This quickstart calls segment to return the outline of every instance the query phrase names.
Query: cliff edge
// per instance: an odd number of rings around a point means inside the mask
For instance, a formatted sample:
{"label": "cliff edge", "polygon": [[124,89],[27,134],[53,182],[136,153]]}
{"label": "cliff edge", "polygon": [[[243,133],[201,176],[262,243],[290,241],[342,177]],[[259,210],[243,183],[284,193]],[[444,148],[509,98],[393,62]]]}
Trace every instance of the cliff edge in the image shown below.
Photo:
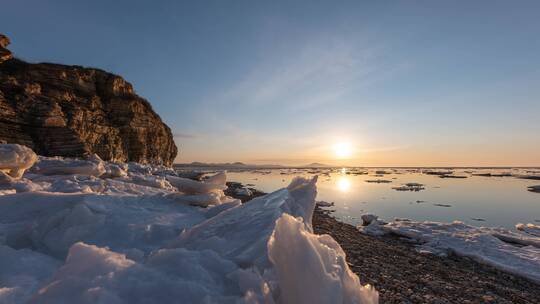
{"label": "cliff edge", "polygon": [[170,129],[153,110],[149,102],[135,94],[132,85],[119,76],[98,69],[47,63],[31,64],[15,58],[7,48],[11,40],[0,33],[0,142],[21,144],[29,147],[41,155],[79,157],[95,153],[105,160],[114,161],[132,161],[144,163],[171,165],[177,154],[177,149]]}

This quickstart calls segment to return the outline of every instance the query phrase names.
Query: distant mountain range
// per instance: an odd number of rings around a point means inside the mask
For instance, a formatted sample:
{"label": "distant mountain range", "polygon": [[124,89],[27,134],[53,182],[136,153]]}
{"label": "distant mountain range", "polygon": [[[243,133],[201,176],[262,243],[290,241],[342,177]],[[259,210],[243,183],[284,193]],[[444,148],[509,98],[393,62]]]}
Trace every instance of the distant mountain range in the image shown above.
{"label": "distant mountain range", "polygon": [[332,166],[320,163],[313,163],[301,166],[287,166],[275,164],[246,164],[241,162],[225,163],[211,163],[195,162],[190,163],[186,163],[174,164],[175,167],[180,167],[187,168],[185,167],[194,168],[213,168],[236,169],[246,169],[250,168],[265,169],[294,168],[327,168]]}

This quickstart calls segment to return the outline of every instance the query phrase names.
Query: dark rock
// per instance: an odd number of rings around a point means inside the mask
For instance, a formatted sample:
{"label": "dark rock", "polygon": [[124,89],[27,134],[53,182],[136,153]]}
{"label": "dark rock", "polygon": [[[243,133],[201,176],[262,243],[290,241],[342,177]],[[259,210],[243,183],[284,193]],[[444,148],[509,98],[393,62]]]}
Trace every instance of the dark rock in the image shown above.
{"label": "dark rock", "polygon": [[224,192],[226,195],[239,199],[244,203],[254,198],[266,195],[266,193],[254,188],[247,188],[249,189],[251,194],[249,195],[239,195],[238,191],[237,190],[245,187],[244,186],[244,185],[238,182],[226,182],[227,188]]}
{"label": "dark rock", "polygon": [[[171,130],[153,110],[149,102],[134,93],[132,85],[119,76],[97,69],[46,63],[31,64],[15,58],[0,59],[0,141],[25,145],[32,148],[38,154],[48,156],[61,156],[80,157],[93,152],[105,160],[126,161],[171,165],[177,153]],[[0,53],[9,42],[7,37],[0,35]]]}
{"label": "dark rock", "polygon": [[467,176],[459,175],[439,175],[440,178],[449,178],[462,179],[467,178]]}
{"label": "dark rock", "polygon": [[7,47],[10,43],[10,39],[6,36],[2,34],[0,34],[0,47],[4,48],[8,48]]}
{"label": "dark rock", "polygon": [[0,34],[0,64],[3,62],[13,58],[12,55],[12,53],[8,50],[6,48],[10,43],[10,41],[8,37],[4,35]]}

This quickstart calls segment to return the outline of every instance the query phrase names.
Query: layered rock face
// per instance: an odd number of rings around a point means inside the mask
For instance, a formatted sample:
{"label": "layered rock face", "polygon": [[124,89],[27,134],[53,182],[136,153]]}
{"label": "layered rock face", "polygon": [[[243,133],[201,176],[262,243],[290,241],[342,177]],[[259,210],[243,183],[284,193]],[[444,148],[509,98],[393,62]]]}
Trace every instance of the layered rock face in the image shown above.
{"label": "layered rock face", "polygon": [[147,163],[171,165],[177,153],[171,130],[165,125],[146,100],[136,95],[131,85],[119,76],[97,69],[46,63],[32,64],[14,58],[6,47],[10,41],[5,35],[0,35],[0,141],[25,145],[33,149],[38,154],[48,156],[64,156],[79,157],[95,153],[105,160],[116,161],[132,161]]}

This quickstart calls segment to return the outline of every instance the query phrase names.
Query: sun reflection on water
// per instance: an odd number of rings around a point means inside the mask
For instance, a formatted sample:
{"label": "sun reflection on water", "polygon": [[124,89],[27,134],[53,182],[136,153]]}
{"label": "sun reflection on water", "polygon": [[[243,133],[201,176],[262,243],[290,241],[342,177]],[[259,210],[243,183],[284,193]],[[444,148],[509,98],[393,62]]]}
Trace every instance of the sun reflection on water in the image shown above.
{"label": "sun reflection on water", "polygon": [[351,185],[350,181],[347,177],[343,176],[342,176],[338,178],[337,183],[337,187],[339,191],[344,192],[348,192],[350,189]]}

